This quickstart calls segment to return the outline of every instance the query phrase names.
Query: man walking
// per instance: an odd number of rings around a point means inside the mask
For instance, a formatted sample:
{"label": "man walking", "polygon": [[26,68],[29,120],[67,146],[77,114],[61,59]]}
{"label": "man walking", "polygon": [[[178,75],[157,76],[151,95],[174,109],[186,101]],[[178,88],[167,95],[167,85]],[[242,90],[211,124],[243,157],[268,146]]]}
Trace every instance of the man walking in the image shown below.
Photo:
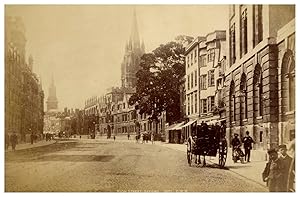
{"label": "man walking", "polygon": [[10,141],[12,146],[12,150],[15,151],[16,146],[17,142],[17,136],[15,132],[13,132],[13,133],[10,137]]}
{"label": "man walking", "polygon": [[291,165],[292,159],[287,153],[287,149],[286,145],[280,145],[279,147],[280,159],[282,160],[283,168],[283,183],[285,191],[287,191],[288,185],[288,178],[289,170]]}
{"label": "man walking", "polygon": [[34,140],[34,135],[32,131],[30,136],[31,144],[33,144]]}
{"label": "man walking", "polygon": [[283,178],[283,164],[282,160],[278,158],[278,154],[276,150],[274,149],[272,149],[268,151],[269,158],[269,162],[267,163],[265,168],[262,174],[263,180],[265,183],[266,181],[270,192],[280,192],[284,191]]}
{"label": "man walking", "polygon": [[245,155],[245,161],[250,162],[250,154],[252,147],[252,143],[254,142],[251,136],[249,136],[249,131],[246,131],[246,136],[244,137],[242,142],[244,143]]}

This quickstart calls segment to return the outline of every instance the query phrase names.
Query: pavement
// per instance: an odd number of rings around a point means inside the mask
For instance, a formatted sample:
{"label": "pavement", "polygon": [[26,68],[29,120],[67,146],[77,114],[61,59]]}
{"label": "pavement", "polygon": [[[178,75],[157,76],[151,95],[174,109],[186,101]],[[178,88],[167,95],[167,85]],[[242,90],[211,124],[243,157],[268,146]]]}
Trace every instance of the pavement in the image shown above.
{"label": "pavement", "polygon": [[[266,162],[266,152],[259,150],[251,150],[251,162],[242,164],[240,162],[234,163],[231,158],[231,149],[228,149],[227,160],[225,166],[228,169],[232,172],[245,178],[261,185],[262,186],[266,187],[266,183],[262,181],[262,173],[264,169]],[[113,138],[107,140],[106,136],[97,136],[95,140],[108,141],[116,143],[120,142],[124,143],[136,143],[133,135],[129,141],[126,134],[121,136],[116,136],[116,140],[114,142]],[[179,151],[186,153],[186,144],[174,144],[157,141],[153,142],[155,145],[164,147]],[[32,144],[23,144],[17,145],[17,150],[21,150],[26,149],[50,145],[57,142],[53,140],[48,142],[44,141],[40,141],[36,143]],[[208,157],[206,161],[209,163],[218,164],[218,157]],[[76,138],[69,138],[72,140],[77,140],[86,141],[87,139],[91,142],[94,142],[86,136],[82,136],[81,140],[78,135]],[[5,152],[8,152],[12,151],[11,148]],[[145,144],[151,144],[151,141],[147,141],[149,142]],[[138,142],[141,143],[141,141]]]}
{"label": "pavement", "polygon": [[[30,143],[21,143],[16,145],[16,150],[21,150],[33,148],[45,146],[50,145],[56,143],[56,140],[47,141],[43,140],[39,141],[38,141],[32,144]],[[8,149],[5,150],[5,152],[12,152],[12,149],[11,144]]]}
{"label": "pavement", "polygon": [[186,161],[186,155],[182,152],[165,147],[157,142],[155,146],[149,142],[145,144],[137,143],[133,140],[123,140],[118,137],[118,141],[103,139],[88,139],[84,138],[80,139],[62,139],[51,145],[33,149],[23,150],[5,153],[5,191],[8,192],[117,192],[268,192],[266,188],[245,178],[235,174],[228,170],[220,169],[216,166],[207,167],[203,168],[194,166],[190,167]]}
{"label": "pavement", "polygon": [[[266,151],[260,150],[253,150],[251,151],[251,155],[250,162],[245,163],[243,164],[238,161],[237,163],[234,163],[232,159],[232,151],[230,147],[228,150],[227,158],[225,166],[228,169],[232,172],[252,181],[261,185],[262,186],[266,187],[266,183],[262,181],[262,173],[265,167],[267,160],[267,155]],[[175,150],[181,151],[185,153],[186,153],[186,145],[184,144],[174,144],[165,142],[155,141],[154,144],[160,146],[166,147]],[[116,142],[132,142],[136,143],[136,141],[132,139],[130,140],[127,139],[127,135],[124,135],[120,136],[116,136]],[[218,164],[218,157],[208,157],[207,163],[208,162],[215,164]],[[104,136],[99,136],[95,138],[98,139],[104,139],[112,141],[114,140],[112,139],[108,139]],[[151,144],[151,141],[149,141],[148,144]],[[132,138],[135,136],[131,137]]]}

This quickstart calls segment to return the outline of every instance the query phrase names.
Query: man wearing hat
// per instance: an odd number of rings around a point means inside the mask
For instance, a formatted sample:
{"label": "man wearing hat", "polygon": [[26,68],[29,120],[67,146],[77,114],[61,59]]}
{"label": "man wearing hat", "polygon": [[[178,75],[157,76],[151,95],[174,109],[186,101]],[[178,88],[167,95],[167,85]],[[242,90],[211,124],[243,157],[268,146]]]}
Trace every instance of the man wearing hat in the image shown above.
{"label": "man wearing hat", "polygon": [[279,157],[278,159],[278,154],[276,150],[274,149],[270,149],[268,152],[269,158],[269,162],[267,163],[265,168],[262,174],[263,181],[266,182],[270,192],[279,192],[284,191],[283,178],[283,163],[281,159]]}
{"label": "man wearing hat", "polygon": [[292,160],[292,159],[287,153],[287,146],[285,145],[280,145],[279,147],[280,159],[282,160],[283,166],[283,182],[287,189],[288,175],[289,171]]}
{"label": "man wearing hat", "polygon": [[252,147],[252,143],[254,142],[251,136],[249,136],[249,131],[246,131],[246,136],[242,139],[244,140],[242,140],[244,144],[245,154],[245,161],[250,162],[250,154]]}

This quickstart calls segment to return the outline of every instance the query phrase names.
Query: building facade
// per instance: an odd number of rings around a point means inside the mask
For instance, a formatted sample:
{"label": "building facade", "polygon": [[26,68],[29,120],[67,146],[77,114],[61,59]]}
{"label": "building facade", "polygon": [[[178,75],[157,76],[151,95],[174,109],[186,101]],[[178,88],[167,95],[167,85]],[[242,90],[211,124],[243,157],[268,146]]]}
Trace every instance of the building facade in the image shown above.
{"label": "building facade", "polygon": [[183,126],[183,132],[185,141],[191,134],[191,124],[196,122],[199,124],[202,122],[212,123],[214,121],[220,121],[221,117],[225,116],[224,110],[224,102],[222,101],[222,97],[224,81],[224,66],[226,63],[226,32],[218,30],[203,36],[195,38],[186,48],[185,52],[186,66],[185,86],[186,92],[186,115],[189,121],[188,123]]}
{"label": "building facade", "polygon": [[291,34],[281,34],[282,38],[278,39],[278,32],[287,24],[295,18],[295,6],[287,5],[231,5],[229,8],[229,25],[227,34],[228,60],[225,73],[226,78],[225,81],[227,137],[230,141],[234,133],[238,133],[242,138],[248,130],[255,141],[254,148],[261,149],[265,149],[278,146],[279,140],[279,132],[281,131],[282,142],[287,133],[293,133],[293,126],[290,126],[292,131],[286,131],[287,125],[292,125],[291,121],[295,118],[293,112],[294,106],[293,99],[289,102],[289,95],[294,96],[294,72],[293,68],[289,72],[290,67],[286,61],[293,62],[294,52],[293,26],[289,29]]}
{"label": "building facade", "polygon": [[43,128],[44,104],[44,94],[40,80],[32,70],[33,68],[33,59],[31,55],[26,62],[26,53],[25,49],[26,45],[25,28],[21,17],[6,17],[5,20],[5,132],[9,134],[15,131],[21,141],[29,141],[29,137],[32,131],[36,134],[42,134]]}

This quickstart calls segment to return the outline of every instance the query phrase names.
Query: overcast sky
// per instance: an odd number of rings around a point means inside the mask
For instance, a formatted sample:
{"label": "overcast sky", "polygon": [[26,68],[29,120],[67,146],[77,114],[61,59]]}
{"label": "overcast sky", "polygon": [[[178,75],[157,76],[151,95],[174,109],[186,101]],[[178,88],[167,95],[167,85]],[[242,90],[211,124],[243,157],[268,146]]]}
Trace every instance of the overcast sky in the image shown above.
{"label": "overcast sky", "polygon": [[51,80],[51,74],[53,73],[57,91],[59,110],[65,107],[72,108],[83,108],[85,99],[95,95],[101,95],[108,88],[112,86],[119,86],[121,83],[121,64],[124,53],[125,44],[129,37],[132,24],[133,13],[134,7],[137,14],[138,26],[140,37],[145,43],[146,52],[151,51],[161,44],[173,40],[176,36],[181,34],[193,36],[205,35],[215,30],[225,30],[227,26],[228,12],[227,6],[216,5],[208,6],[201,5],[195,6],[191,5],[187,6],[173,6],[169,5],[165,6],[107,6],[102,5],[76,6],[17,6],[5,6],[5,16],[22,16],[26,29],[27,46],[26,55],[27,57],[32,54],[34,61],[33,71],[41,77],[46,100],[48,96],[48,91]]}

